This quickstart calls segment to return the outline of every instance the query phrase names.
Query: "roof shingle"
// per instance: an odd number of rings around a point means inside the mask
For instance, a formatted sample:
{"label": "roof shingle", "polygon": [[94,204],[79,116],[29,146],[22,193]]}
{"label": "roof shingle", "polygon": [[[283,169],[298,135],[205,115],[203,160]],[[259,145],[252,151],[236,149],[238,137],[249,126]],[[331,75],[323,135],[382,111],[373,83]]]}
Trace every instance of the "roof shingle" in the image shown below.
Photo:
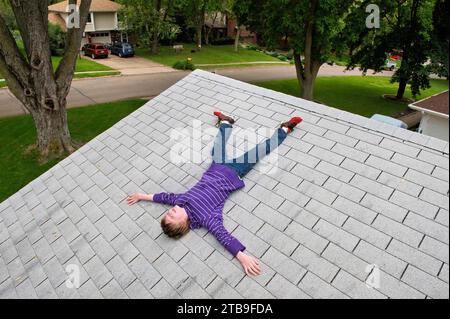
{"label": "roof shingle", "polygon": [[[197,70],[106,131],[0,204],[0,298],[33,296],[33,289],[37,296],[79,297],[100,296],[105,298],[120,297],[222,298],[227,296],[293,298],[449,298],[448,270],[449,227],[448,210],[448,143],[385,125],[359,116],[203,71]],[[222,103],[232,115],[239,118],[236,128],[249,123],[253,126],[273,125],[294,114],[302,116],[305,120],[279,150],[282,161],[277,169],[267,174],[266,163],[261,163],[245,178],[247,187],[231,196],[224,211],[225,226],[248,247],[249,252],[262,260],[264,274],[259,278],[246,278],[240,267],[212,236],[203,230],[193,231],[177,243],[163,237],[158,220],[167,208],[151,203],[143,203],[130,207],[124,201],[127,194],[138,192],[154,193],[162,191],[181,192],[198,180],[210,163],[171,163],[171,148],[175,143],[165,125],[169,113],[175,109],[183,116],[176,117],[179,128],[191,128],[195,119],[205,119],[208,136],[216,134],[210,112],[222,99],[224,91],[232,100]],[[63,269],[71,263],[81,267],[81,286],[75,293],[65,286]],[[134,133],[139,125],[149,129],[145,134],[149,140],[144,144]],[[193,261],[202,272],[202,277],[193,269],[182,267]],[[202,150],[208,155],[209,141],[200,139]],[[369,277],[381,280],[373,287],[365,283]],[[199,103],[193,103],[187,97],[196,96]],[[291,267],[280,265],[280,259]],[[262,129],[260,139],[267,135]]]}

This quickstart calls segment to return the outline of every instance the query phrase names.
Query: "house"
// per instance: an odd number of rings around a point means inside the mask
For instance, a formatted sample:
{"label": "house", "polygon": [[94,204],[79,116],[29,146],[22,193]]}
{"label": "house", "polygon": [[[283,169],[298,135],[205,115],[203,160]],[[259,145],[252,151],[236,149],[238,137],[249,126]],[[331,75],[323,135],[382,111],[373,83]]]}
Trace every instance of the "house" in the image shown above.
{"label": "house", "polygon": [[[244,26],[240,26],[240,40],[243,42],[248,43],[257,44],[258,39],[256,33],[252,32],[251,32]],[[236,20],[232,19],[227,19],[227,35],[230,37],[235,37],[237,33],[237,29],[238,27],[236,24]]]}
{"label": "house", "polygon": [[[117,41],[128,42],[128,36],[126,32],[121,32],[120,23],[118,19],[118,12],[121,7],[121,5],[115,2],[107,0],[92,0],[90,11],[84,34],[83,33],[82,46],[86,43],[112,43]],[[49,11],[49,21],[59,25],[63,30],[67,30],[68,10],[68,0],[59,2],[48,7]]]}
{"label": "house", "polygon": [[[248,298],[255,299],[278,298],[449,298],[449,142],[375,121],[347,112],[197,69],[69,156],[0,204],[0,297],[79,298]],[[212,113],[217,108],[239,118],[229,141],[236,141],[236,152],[242,152],[246,142],[237,128],[259,128],[259,140],[271,134],[263,128],[276,128],[284,120],[295,114],[303,117],[304,121],[278,149],[278,162],[272,162],[272,171],[264,162],[244,178],[247,187],[232,194],[224,209],[224,225],[230,232],[247,246],[247,251],[259,259],[263,273],[258,277],[246,276],[237,261],[208,233],[201,229],[190,232],[177,242],[161,234],[160,219],[168,208],[154,203],[142,203],[129,207],[124,200],[131,192],[183,192],[195,183],[210,164],[210,141],[192,132],[196,120],[202,121],[203,136],[214,137],[217,131]],[[198,149],[189,140],[181,146],[188,150],[202,150],[208,160],[175,163],[172,159],[174,148],[177,144],[172,129],[186,129],[198,144]],[[80,268],[79,289],[67,289],[65,268],[69,265]]]}
{"label": "house", "polygon": [[448,91],[430,97],[414,103],[408,106],[412,109],[422,113],[422,118],[420,123],[419,132],[425,135],[431,136],[442,139],[449,142],[449,91]]}
{"label": "house", "polygon": [[[237,35],[237,30],[236,21],[225,14],[220,12],[214,12],[205,15],[205,27],[211,30],[211,39],[214,39],[228,37],[233,38]],[[245,26],[241,26],[240,39],[243,42],[257,44],[257,38],[256,34],[251,32],[247,30]]]}

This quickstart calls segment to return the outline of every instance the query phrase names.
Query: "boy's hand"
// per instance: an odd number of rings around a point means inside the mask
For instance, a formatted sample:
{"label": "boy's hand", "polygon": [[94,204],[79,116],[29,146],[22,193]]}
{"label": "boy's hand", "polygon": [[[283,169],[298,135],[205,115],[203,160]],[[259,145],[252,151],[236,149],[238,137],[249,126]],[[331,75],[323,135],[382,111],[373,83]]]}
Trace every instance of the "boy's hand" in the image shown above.
{"label": "boy's hand", "polygon": [[135,193],[135,194],[128,196],[127,201],[129,205],[133,205],[138,202],[142,200],[146,200],[149,201],[153,200],[153,196],[152,195],[148,195],[140,193]]}
{"label": "boy's hand", "polygon": [[242,252],[239,252],[235,257],[239,260],[247,275],[252,275],[256,276],[261,274],[261,269],[259,265],[259,263],[257,259],[251,256],[247,255]]}

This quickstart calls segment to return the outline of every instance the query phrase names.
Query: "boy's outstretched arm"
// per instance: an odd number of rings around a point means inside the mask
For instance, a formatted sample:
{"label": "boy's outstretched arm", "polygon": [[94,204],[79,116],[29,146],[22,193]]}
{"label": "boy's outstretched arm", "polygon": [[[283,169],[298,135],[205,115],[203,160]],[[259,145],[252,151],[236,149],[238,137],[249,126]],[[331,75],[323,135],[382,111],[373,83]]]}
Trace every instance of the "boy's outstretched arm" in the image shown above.
{"label": "boy's outstretched arm", "polygon": [[127,201],[129,205],[132,205],[140,201],[153,201],[154,199],[154,195],[152,194],[134,193],[136,194],[131,195],[127,197]]}
{"label": "boy's outstretched arm", "polygon": [[242,252],[247,248],[243,244],[230,234],[223,225],[223,220],[219,217],[213,217],[206,225],[206,227],[216,238],[232,255],[238,259],[245,271],[247,275],[259,275],[261,272],[261,270],[257,259]]}
{"label": "boy's outstretched arm", "polygon": [[181,194],[165,193],[151,194],[135,193],[127,198],[128,205],[132,205],[140,201],[152,201],[156,203],[172,205],[175,205],[175,202],[177,199]]}

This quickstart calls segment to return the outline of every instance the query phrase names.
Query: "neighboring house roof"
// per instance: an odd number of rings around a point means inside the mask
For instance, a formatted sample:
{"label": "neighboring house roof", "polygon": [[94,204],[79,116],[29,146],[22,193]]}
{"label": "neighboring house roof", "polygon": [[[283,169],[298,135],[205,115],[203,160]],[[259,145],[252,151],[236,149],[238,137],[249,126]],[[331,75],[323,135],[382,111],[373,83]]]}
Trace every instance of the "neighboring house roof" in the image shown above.
{"label": "neighboring house roof", "polygon": [[449,118],[449,91],[441,93],[435,95],[419,101],[412,104],[409,107],[416,110],[442,117]]}
{"label": "neighboring house roof", "polygon": [[[0,297],[70,297],[241,298],[449,298],[449,143],[381,123],[363,117],[203,71],[196,70],[100,135],[0,204]],[[185,191],[199,180],[210,162],[177,164],[171,162],[172,128],[186,128],[192,132],[193,120],[203,120],[203,128],[212,138],[215,134],[213,110],[221,110],[238,117],[233,135],[240,137],[238,127],[275,127],[295,114],[303,117],[304,121],[279,148],[279,169],[272,174],[261,174],[262,164],[245,177],[246,188],[232,194],[224,209],[224,226],[247,247],[247,251],[261,260],[263,274],[255,278],[245,276],[238,262],[205,230],[192,231],[179,241],[168,239],[161,231],[160,218],[168,208],[151,202],[128,207],[125,201],[127,195],[136,192],[156,193],[166,191],[177,193]],[[66,265],[79,265],[81,272],[81,286],[78,290],[66,288]],[[210,152],[209,140],[199,139],[206,155]],[[376,289],[365,286],[369,273]],[[260,131],[262,139],[271,132]]]}
{"label": "neighboring house roof", "polygon": [[60,14],[54,12],[50,12],[48,16],[48,19],[50,23],[58,25],[62,28],[63,31],[67,31],[67,28],[65,20],[62,18]]}
{"label": "neighboring house roof", "polygon": [[[90,12],[117,12],[121,7],[121,5],[115,2],[114,2],[107,0],[92,0],[91,6],[90,8]],[[67,8],[68,6],[68,0],[64,0],[66,1],[59,2],[48,7],[49,11],[60,12],[68,12]]]}

